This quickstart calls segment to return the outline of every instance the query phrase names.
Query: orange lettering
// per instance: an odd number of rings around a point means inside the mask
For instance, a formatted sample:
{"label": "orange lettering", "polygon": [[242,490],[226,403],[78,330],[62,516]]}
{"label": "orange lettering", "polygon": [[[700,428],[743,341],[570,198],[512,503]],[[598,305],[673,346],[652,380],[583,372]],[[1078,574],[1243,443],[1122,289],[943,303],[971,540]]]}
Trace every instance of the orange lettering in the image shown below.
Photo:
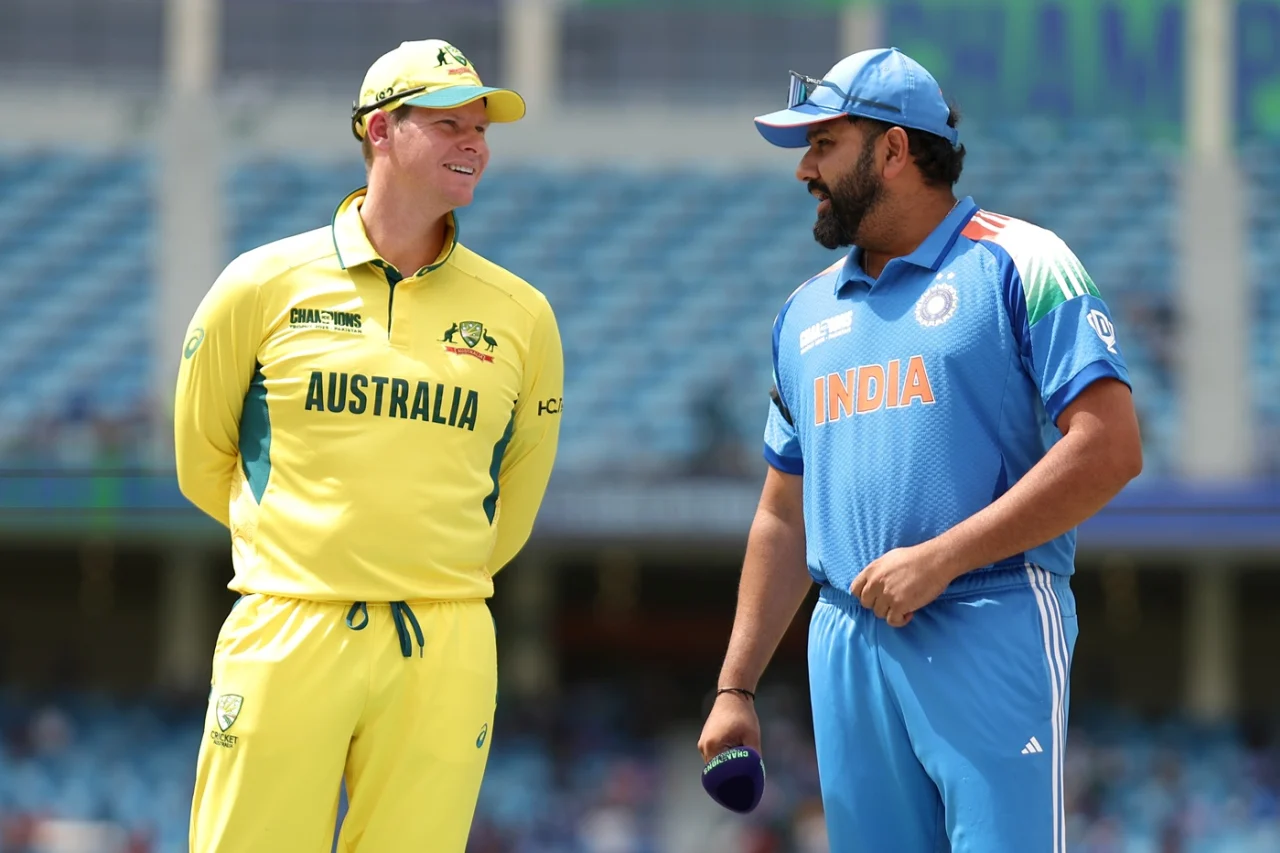
{"label": "orange lettering", "polygon": [[841,416],[841,410],[847,415],[852,415],[854,411],[854,405],[853,394],[855,378],[855,369],[848,369],[844,378],[834,372],[828,376],[828,421],[837,421]]}
{"label": "orange lettering", "polygon": [[887,408],[895,408],[899,406],[900,386],[900,360],[894,359],[889,362],[888,366],[887,393]]}
{"label": "orange lettering", "polygon": [[925,367],[922,356],[916,355],[909,359],[902,395],[903,406],[908,406],[917,398],[925,404],[931,404],[935,402],[934,394]]}
{"label": "orange lettering", "polygon": [[814,383],[814,408],[815,426],[824,424],[826,422],[825,377],[820,376],[815,378]]}
{"label": "orange lettering", "polygon": [[[880,408],[883,402],[885,394],[885,372],[883,367],[877,364],[861,366],[858,370],[858,382],[857,413],[862,414],[874,411]],[[874,392],[871,388],[874,381]]]}

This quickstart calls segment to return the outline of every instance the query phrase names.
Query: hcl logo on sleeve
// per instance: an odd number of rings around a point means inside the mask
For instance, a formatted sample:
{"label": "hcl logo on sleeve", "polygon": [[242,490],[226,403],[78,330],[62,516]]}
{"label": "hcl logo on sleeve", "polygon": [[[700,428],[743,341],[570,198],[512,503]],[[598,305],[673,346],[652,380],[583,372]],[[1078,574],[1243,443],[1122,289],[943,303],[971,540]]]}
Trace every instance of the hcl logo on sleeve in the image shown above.
{"label": "hcl logo on sleeve", "polygon": [[814,424],[818,426],[855,415],[863,415],[884,409],[907,408],[915,404],[930,405],[935,402],[935,394],[922,356],[914,355],[907,359],[905,368],[901,359],[890,360],[886,365],[870,364],[848,369],[844,374],[837,373],[816,377],[814,381]]}

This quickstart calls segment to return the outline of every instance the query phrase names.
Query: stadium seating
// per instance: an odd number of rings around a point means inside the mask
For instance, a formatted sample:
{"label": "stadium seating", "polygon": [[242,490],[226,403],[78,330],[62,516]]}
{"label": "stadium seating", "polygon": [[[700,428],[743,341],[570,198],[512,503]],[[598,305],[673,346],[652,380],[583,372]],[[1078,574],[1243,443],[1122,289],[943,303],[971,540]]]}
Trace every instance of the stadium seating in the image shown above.
{"label": "stadium seating", "polygon": [[[619,167],[568,171],[497,166],[484,179],[476,205],[461,214],[462,240],[543,288],[559,311],[566,356],[567,392],[561,472],[581,476],[694,470],[708,429],[748,455],[756,455],[769,381],[769,325],[788,292],[835,257],[811,240],[812,201],[785,171],[673,169],[656,173]],[[148,398],[148,344],[154,240],[151,166],[139,156],[66,153],[0,155],[0,293],[7,306],[0,323],[0,460],[31,463],[54,449],[59,427],[137,419]],[[1177,427],[1171,374],[1174,264],[1172,249],[1175,154],[1130,135],[1121,125],[1086,124],[1071,128],[1027,123],[968,137],[970,153],[960,188],[989,208],[1053,228],[1077,251],[1112,305],[1135,380],[1147,442],[1147,475],[1170,473]],[[359,161],[325,162],[256,159],[239,163],[228,181],[233,252],[326,223],[337,201],[364,178]],[[1258,319],[1252,333],[1253,378],[1263,434],[1280,437],[1280,282],[1270,272],[1280,266],[1280,161],[1271,147],[1244,148],[1251,203],[1251,259]],[[1280,441],[1263,441],[1269,470],[1280,472]]]}
{"label": "stadium seating", "polygon": [[[803,845],[800,836],[819,796],[811,738],[795,702],[763,702],[761,714],[769,739],[769,787],[759,810],[748,819],[732,818],[702,794],[697,782],[696,719],[656,732],[636,732],[635,699],[617,686],[587,685],[568,690],[560,706],[542,710],[538,725],[500,713],[470,850],[474,853],[662,853],[673,850],[826,850]],[[1280,761],[1276,752],[1250,747],[1234,729],[1188,725],[1171,719],[1153,726],[1119,714],[1083,711],[1074,717],[1066,765],[1069,849],[1078,853],[1122,853],[1176,849],[1194,853],[1259,853],[1280,849]],[[153,853],[186,853],[187,820],[194,781],[193,756],[203,735],[200,708],[179,709],[159,702],[112,703],[83,693],[40,702],[10,694],[0,697],[0,849],[28,850],[12,839],[35,820],[89,821],[119,825],[136,839],[133,849]],[[686,846],[675,838],[680,826],[689,826],[703,845]],[[778,846],[747,844],[750,834],[773,837]]]}
{"label": "stadium seating", "polygon": [[1274,144],[1253,143],[1243,146],[1240,157],[1249,204],[1250,253],[1247,264],[1254,287],[1253,365],[1252,389],[1259,415],[1259,447],[1263,449],[1264,462],[1272,474],[1280,474],[1280,277],[1277,273],[1280,269],[1280,157]]}

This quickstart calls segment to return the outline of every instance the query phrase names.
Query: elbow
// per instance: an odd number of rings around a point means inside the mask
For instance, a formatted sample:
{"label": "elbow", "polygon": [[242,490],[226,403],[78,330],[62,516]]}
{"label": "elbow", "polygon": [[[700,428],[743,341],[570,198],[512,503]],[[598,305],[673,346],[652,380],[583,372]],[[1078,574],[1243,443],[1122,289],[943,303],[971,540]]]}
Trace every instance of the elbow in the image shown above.
{"label": "elbow", "polygon": [[1144,464],[1141,428],[1135,413],[1131,421],[1121,430],[1117,430],[1118,434],[1114,442],[1118,457],[1116,463],[1118,474],[1122,478],[1121,487],[1125,485],[1136,478],[1142,473]]}
{"label": "elbow", "polygon": [[187,453],[185,453],[182,445],[179,441],[175,447],[175,463],[177,484],[182,495],[194,503],[199,491],[199,484],[200,478],[195,466]]}
{"label": "elbow", "polygon": [[527,538],[514,542],[504,542],[499,544],[491,555],[487,567],[490,575],[495,575],[509,564],[520,554],[527,542]]}
{"label": "elbow", "polygon": [[1140,424],[1127,387],[1115,381],[1094,384],[1068,407],[1065,435],[1078,438],[1076,457],[1088,470],[1090,478],[1101,488],[1105,487],[1114,495],[1142,473],[1144,461]]}
{"label": "elbow", "polygon": [[1124,463],[1125,481],[1126,484],[1136,478],[1142,473],[1144,464],[1142,444],[1140,440],[1135,440],[1132,447],[1126,454]]}
{"label": "elbow", "polygon": [[180,444],[175,450],[176,479],[179,492],[195,507],[224,525],[228,527],[235,460],[227,460],[225,464],[218,464],[224,460],[204,459],[198,454],[184,453]]}
{"label": "elbow", "polygon": [[200,496],[198,491],[195,486],[194,478],[189,474],[184,473],[180,466],[177,472],[177,482],[180,493],[190,502],[198,506]]}
{"label": "elbow", "polygon": [[495,541],[487,566],[490,573],[494,575],[518,556],[531,539],[534,519],[503,517],[499,518]]}
{"label": "elbow", "polygon": [[182,453],[179,451],[175,453],[176,478],[178,487],[181,494],[189,500],[192,496],[191,488],[193,484],[193,478],[189,470],[189,466],[184,464]]}
{"label": "elbow", "polygon": [[173,458],[178,486],[183,495],[189,497],[189,491],[194,479],[194,468],[191,450],[192,443],[189,438],[189,431],[184,429],[176,414],[173,441]]}
{"label": "elbow", "polygon": [[199,477],[180,464],[177,469],[177,483],[180,493],[194,506],[208,513],[207,489],[200,488]]}
{"label": "elbow", "polygon": [[1136,432],[1131,435],[1111,435],[1105,441],[1106,452],[1098,455],[1096,470],[1103,472],[1109,483],[1113,495],[1119,492],[1142,473],[1144,464],[1142,443]]}

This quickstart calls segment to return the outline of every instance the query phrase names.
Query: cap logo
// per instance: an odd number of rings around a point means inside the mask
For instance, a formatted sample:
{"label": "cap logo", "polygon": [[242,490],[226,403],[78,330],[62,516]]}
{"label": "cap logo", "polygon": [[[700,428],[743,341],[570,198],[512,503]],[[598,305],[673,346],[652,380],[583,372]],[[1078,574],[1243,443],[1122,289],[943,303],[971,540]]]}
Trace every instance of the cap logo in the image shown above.
{"label": "cap logo", "polygon": [[461,66],[468,67],[470,64],[466,57],[458,50],[451,46],[445,46],[440,49],[437,55],[437,67],[448,65],[451,60]]}

